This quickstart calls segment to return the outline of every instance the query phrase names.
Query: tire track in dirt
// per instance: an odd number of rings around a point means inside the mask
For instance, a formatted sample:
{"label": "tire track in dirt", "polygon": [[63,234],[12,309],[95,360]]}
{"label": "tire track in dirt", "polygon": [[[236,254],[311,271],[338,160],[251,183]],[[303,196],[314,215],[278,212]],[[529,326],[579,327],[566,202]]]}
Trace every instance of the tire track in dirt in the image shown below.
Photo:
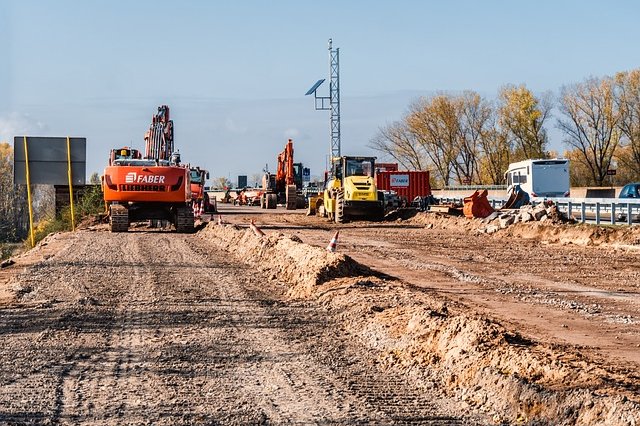
{"label": "tire track in dirt", "polygon": [[13,307],[0,310],[0,333],[5,344],[0,350],[0,422],[87,424],[264,424],[268,423],[341,424],[350,422],[382,424],[474,424],[471,418],[440,414],[448,411],[433,401],[439,396],[414,387],[391,372],[381,372],[371,357],[315,302],[284,302],[285,286],[256,276],[256,271],[194,236],[144,231],[121,234],[82,231],[72,234],[73,243],[53,257],[33,266],[17,278],[19,284],[31,287]]}

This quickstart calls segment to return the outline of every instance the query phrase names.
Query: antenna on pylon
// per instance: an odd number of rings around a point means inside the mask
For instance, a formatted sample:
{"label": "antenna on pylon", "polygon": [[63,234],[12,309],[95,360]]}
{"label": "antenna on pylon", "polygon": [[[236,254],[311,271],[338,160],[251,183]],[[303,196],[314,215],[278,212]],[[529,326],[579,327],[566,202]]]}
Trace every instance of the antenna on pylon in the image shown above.
{"label": "antenna on pylon", "polygon": [[330,153],[332,158],[341,156],[340,123],[340,99],[339,64],[339,48],[333,49],[332,44],[332,39],[328,40],[329,59],[329,96],[318,96],[317,90],[325,80],[323,79],[317,81],[304,95],[314,94],[315,106],[315,110],[330,110]]}

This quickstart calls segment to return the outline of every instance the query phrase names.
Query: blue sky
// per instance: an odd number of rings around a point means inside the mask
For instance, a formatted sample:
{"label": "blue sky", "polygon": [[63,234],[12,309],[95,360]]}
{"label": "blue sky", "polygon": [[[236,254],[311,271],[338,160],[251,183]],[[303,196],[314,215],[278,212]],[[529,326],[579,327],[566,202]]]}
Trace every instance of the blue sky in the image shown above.
{"label": "blue sky", "polygon": [[[392,1],[214,1],[66,1],[0,0],[0,141],[12,141],[14,135],[86,136],[88,141],[87,174],[103,169],[110,148],[128,145],[142,147],[142,137],[158,104],[170,105],[176,130],[176,144],[186,161],[208,168],[214,177],[258,174],[267,162],[273,171],[277,153],[283,150],[287,137],[293,137],[296,158],[311,167],[314,176],[322,173],[329,148],[329,112],[314,110],[312,98],[302,96],[313,82],[328,75],[327,38],[333,38],[335,47],[340,47],[342,148],[344,154],[376,155],[366,145],[380,127],[401,117],[412,100],[440,91],[475,90],[491,98],[503,84],[524,84],[535,92],[552,91],[590,76],[600,76],[640,67],[639,1]],[[551,147],[562,151],[561,137],[550,122]]]}

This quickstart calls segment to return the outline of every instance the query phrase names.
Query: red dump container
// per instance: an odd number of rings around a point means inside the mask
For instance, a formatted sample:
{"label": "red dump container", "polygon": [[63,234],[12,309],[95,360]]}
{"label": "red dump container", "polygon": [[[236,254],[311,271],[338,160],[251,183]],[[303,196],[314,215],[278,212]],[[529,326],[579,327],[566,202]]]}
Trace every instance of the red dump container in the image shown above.
{"label": "red dump container", "polygon": [[384,171],[398,171],[398,163],[375,163],[375,167],[376,173],[378,173]]}
{"label": "red dump container", "polygon": [[383,171],[376,174],[376,182],[378,190],[391,190],[396,191],[399,196],[404,197],[409,203],[417,196],[427,196],[431,195],[431,190],[429,180],[429,171]]}

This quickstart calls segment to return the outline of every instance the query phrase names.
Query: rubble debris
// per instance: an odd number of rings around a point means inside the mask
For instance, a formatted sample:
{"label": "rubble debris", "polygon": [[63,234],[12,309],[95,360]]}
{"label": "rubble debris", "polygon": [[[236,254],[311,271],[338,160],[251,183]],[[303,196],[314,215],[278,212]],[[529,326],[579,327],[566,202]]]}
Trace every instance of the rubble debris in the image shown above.
{"label": "rubble debris", "polygon": [[0,268],[3,268],[8,267],[16,263],[15,262],[15,261],[11,259],[6,259],[0,263]]}
{"label": "rubble debris", "polygon": [[510,214],[501,214],[499,218],[499,225],[500,229],[504,229],[511,225],[515,222],[515,216]]}
{"label": "rubble debris", "polygon": [[[491,233],[495,232],[494,225],[500,229],[505,229],[516,223],[539,222],[544,222],[553,224],[568,223],[575,223],[575,220],[566,216],[563,212],[559,211],[555,205],[538,204],[534,206],[530,205],[525,205],[517,209],[501,209],[493,213],[482,220],[483,226],[478,230],[484,233]],[[491,226],[491,232],[488,230]]]}

